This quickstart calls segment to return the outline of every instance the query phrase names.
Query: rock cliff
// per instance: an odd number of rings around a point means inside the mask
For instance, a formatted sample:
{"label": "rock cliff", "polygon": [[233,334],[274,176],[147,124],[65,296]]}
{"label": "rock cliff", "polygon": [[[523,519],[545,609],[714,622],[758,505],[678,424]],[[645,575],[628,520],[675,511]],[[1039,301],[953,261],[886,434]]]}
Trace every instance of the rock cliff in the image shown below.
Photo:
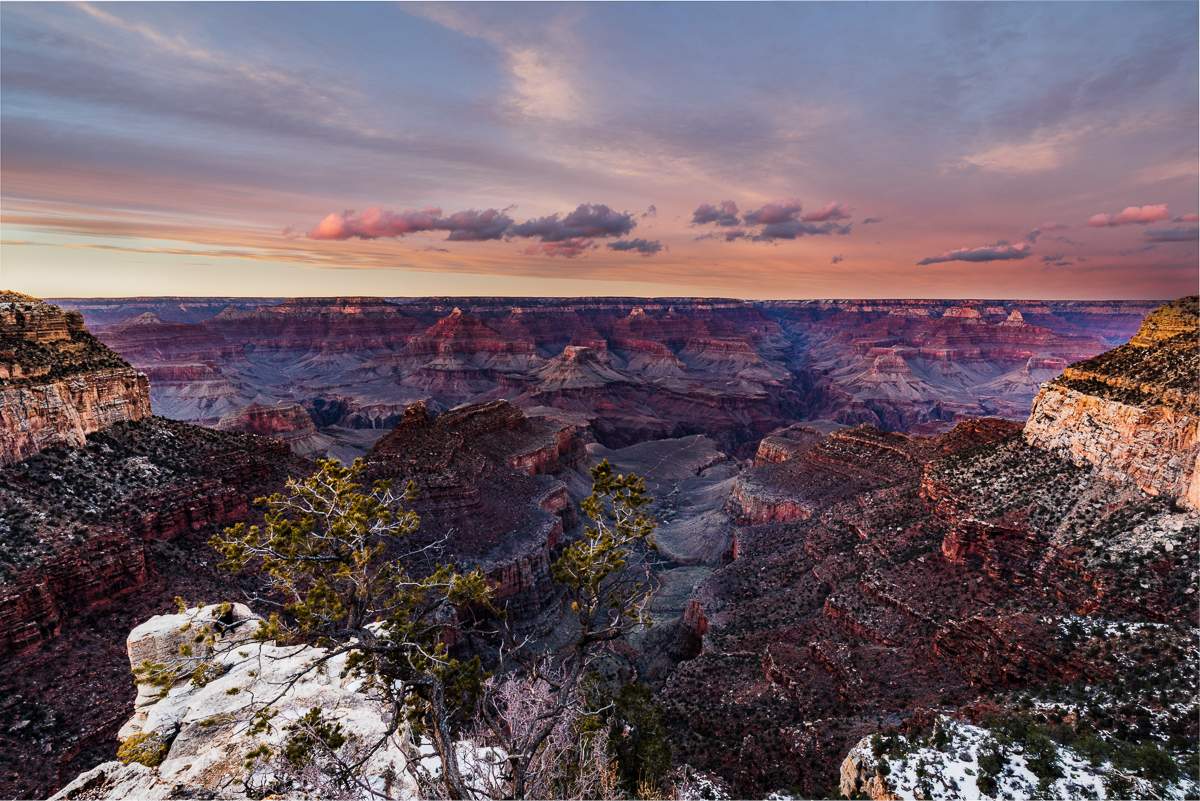
{"label": "rock cliff", "polygon": [[151,414],[148,380],[88,333],[79,312],[64,312],[57,307],[18,293],[0,291],[0,465],[13,463],[47,448],[82,445],[87,434],[119,421],[143,419]]}
{"label": "rock cliff", "polygon": [[520,408],[503,400],[459,407],[432,418],[422,403],[410,406],[395,429],[380,439],[366,456],[367,476],[414,483],[418,496],[411,506],[423,518],[420,534],[430,541],[442,540],[445,553],[469,569],[479,565],[495,584],[497,599],[521,621],[527,621],[558,597],[549,571],[554,547],[579,520],[564,483],[553,476],[584,459],[587,451],[566,425],[541,418],[527,418]]}
{"label": "rock cliff", "polygon": [[237,597],[260,589],[255,576],[236,577],[217,568],[218,559],[205,542],[219,527],[258,517],[251,500],[281,490],[286,477],[310,473],[313,464],[292,454],[285,443],[237,432],[221,432],[155,417],[119,423],[88,435],[82,448],[54,448],[0,469],[0,696],[0,731],[20,731],[19,737],[0,736],[0,765],[26,764],[19,774],[0,768],[0,797],[46,797],[77,773],[114,756],[116,731],[130,715],[133,696],[122,636],[137,620],[172,608],[175,595],[191,598]]}
{"label": "rock cliff", "polygon": [[235,430],[284,441],[298,455],[313,458],[323,455],[333,442],[331,437],[320,434],[314,426],[310,414],[298,403],[282,403],[271,405],[253,403],[236,412],[231,412],[222,417],[216,427],[221,430]]}
{"label": "rock cliff", "polygon": [[1119,481],[1129,480],[1152,495],[1176,497],[1190,509],[1200,508],[1200,323],[1197,316],[1198,298],[1193,296],[1168,304],[1149,315],[1130,343],[1070,366],[1040,391],[1025,431],[1030,443],[1069,454],[1075,462],[1095,464],[1103,474]]}
{"label": "rock cliff", "polygon": [[423,401],[433,413],[461,404],[505,398],[525,408],[544,406],[588,418],[589,437],[615,448],[650,439],[703,433],[740,458],[750,457],[761,436],[800,419],[822,418],[898,431],[990,414],[1024,420],[1040,384],[1057,376],[1062,366],[1126,340],[1153,305],[1139,302],[933,301],[778,301],[754,303],[722,299],[547,298],[476,298],[308,298],[264,303],[216,299],[130,299],[63,301],[105,327],[98,334],[150,378],[154,408],[170,417],[209,425],[251,403],[299,402],[307,409],[318,427],[391,428],[412,402]]}

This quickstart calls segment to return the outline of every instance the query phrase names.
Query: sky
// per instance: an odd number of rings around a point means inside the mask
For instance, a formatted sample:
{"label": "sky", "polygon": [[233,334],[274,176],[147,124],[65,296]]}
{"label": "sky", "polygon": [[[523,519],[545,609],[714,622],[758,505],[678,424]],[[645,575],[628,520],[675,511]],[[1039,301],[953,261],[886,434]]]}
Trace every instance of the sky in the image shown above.
{"label": "sky", "polygon": [[0,286],[38,296],[607,295],[773,298],[922,298],[1169,299],[1197,292],[1200,211],[1197,2],[483,3],[0,3]]}

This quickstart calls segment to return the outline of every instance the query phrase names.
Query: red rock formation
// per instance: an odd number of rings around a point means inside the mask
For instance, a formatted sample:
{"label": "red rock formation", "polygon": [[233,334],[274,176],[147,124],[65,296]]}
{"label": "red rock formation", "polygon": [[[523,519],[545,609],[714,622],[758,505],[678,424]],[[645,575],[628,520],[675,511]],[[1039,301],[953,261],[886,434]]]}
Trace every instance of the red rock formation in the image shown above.
{"label": "red rock formation", "polygon": [[1129,480],[1150,494],[1177,497],[1191,509],[1200,508],[1200,393],[1197,389],[1197,377],[1200,373],[1200,321],[1197,297],[1191,297],[1166,305],[1148,316],[1131,343],[1069,368],[1039,393],[1025,433],[1030,443],[1069,454],[1075,462],[1095,464],[1105,475],[1120,481]]}
{"label": "red rock formation", "polygon": [[223,430],[237,430],[262,436],[286,440],[314,434],[315,429],[308,414],[298,403],[283,403],[270,406],[259,404],[251,404],[235,414],[232,413],[223,417],[217,428]]}
{"label": "red rock formation", "polygon": [[66,549],[63,553],[22,574],[13,585],[0,588],[0,659],[5,660],[30,652],[61,632],[65,620],[107,607],[118,597],[137,589],[148,580],[150,570],[148,554],[141,544],[130,547],[129,539],[122,533],[110,531],[96,534],[84,544]]}
{"label": "red rock formation", "polygon": [[332,438],[317,431],[307,410],[298,403],[281,403],[268,406],[261,404],[253,403],[237,412],[232,412],[222,417],[216,428],[223,430],[236,430],[285,441],[295,454],[311,458],[321,458],[333,442]]}
{"label": "red rock formation", "polygon": [[[432,411],[505,397],[523,406],[548,406],[591,417],[589,436],[614,448],[653,438],[703,432],[740,457],[750,456],[762,435],[799,419],[819,417],[901,431],[929,422],[954,422],[984,414],[1023,419],[1039,384],[1054,377],[1058,363],[1097,353],[1105,345],[1085,330],[1091,324],[1107,339],[1135,330],[1139,304],[928,301],[833,301],[748,303],[734,300],[585,298],[566,300],[487,298],[424,298],[392,303],[378,298],[298,299],[248,310],[240,303],[192,328],[128,324],[124,336],[137,367],[178,365],[169,373],[150,373],[154,407],[167,416],[210,424],[252,402],[300,402],[322,426],[390,427],[408,404],[422,399]],[[190,322],[209,299],[190,304],[175,298],[156,306],[140,300],[112,301],[112,308]],[[589,347],[610,373],[573,368],[558,357],[570,346]],[[102,303],[78,302],[88,315],[109,315]],[[167,340],[160,346],[152,341],[156,329]]]}
{"label": "red rock formation", "polygon": [[404,346],[422,326],[419,321],[404,313],[403,307],[378,298],[357,297],[353,298],[292,298],[278,305],[263,305],[252,311],[228,307],[218,315],[203,322],[205,328],[231,342],[257,350],[268,349],[275,354],[291,351],[302,354],[318,354],[324,351],[385,351]]}
{"label": "red rock formation", "polygon": [[695,658],[703,651],[703,638],[709,629],[709,622],[701,606],[696,600],[692,598],[688,603],[676,630],[675,640],[672,649],[672,654],[676,659],[685,660]]}
{"label": "red rock formation", "polygon": [[578,520],[564,484],[548,476],[579,460],[582,447],[561,424],[538,418],[526,418],[520,408],[504,401],[460,407],[432,419],[422,404],[411,405],[394,430],[379,440],[366,458],[369,476],[414,482],[418,495],[413,507],[422,518],[422,537],[445,540],[447,546],[464,564],[481,566],[495,586],[497,597],[520,619],[528,618],[557,597],[550,575],[550,551]]}
{"label": "red rock formation", "polygon": [[151,414],[148,381],[88,333],[78,312],[62,312],[59,308],[17,293],[5,292],[0,296],[0,465],[12,463],[48,447],[81,446],[87,434],[122,420],[138,420]]}
{"label": "red rock formation", "polygon": [[95,336],[132,364],[139,366],[160,361],[179,362],[228,362],[244,358],[242,347],[231,343],[223,337],[210,331],[202,324],[173,323],[163,321],[150,311],[123,322],[96,327]]}

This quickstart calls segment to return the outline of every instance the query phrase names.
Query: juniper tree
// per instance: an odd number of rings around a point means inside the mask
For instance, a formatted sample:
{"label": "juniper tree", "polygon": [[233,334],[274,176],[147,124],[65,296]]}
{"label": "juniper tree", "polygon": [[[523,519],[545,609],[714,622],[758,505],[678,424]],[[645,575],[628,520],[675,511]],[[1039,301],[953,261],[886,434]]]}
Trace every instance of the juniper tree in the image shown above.
{"label": "juniper tree", "polygon": [[542,699],[537,713],[524,715],[519,726],[512,725],[512,702],[488,696],[480,703],[479,717],[497,745],[508,755],[504,778],[507,798],[523,799],[552,783],[545,774],[557,772],[560,789],[568,786],[569,769],[545,759],[547,745],[561,729],[563,719],[598,713],[587,709],[581,685],[590,664],[603,646],[652,623],[648,608],[652,592],[649,564],[643,558],[647,551],[657,551],[653,536],[656,524],[646,511],[653,500],[647,496],[644,481],[636,475],[618,475],[606,460],[592,469],[593,492],[580,506],[592,523],[552,566],[552,577],[564,586],[570,602],[570,636],[567,645],[557,650],[540,647],[528,638],[518,641],[504,621],[499,622],[506,646],[501,649],[497,673],[518,677],[528,694]]}
{"label": "juniper tree", "polygon": [[[438,563],[423,577],[414,577],[412,567],[430,555],[430,546],[404,548],[421,523],[416,514],[400,505],[414,497],[412,483],[402,492],[395,491],[390,480],[377,481],[368,492],[358,481],[365,466],[359,459],[349,468],[331,459],[319,462],[319,470],[305,481],[288,480],[285,492],[255,502],[267,508],[262,527],[239,524],[210,541],[225,557],[222,566],[235,572],[253,565],[261,568],[272,586],[288,600],[255,635],[257,640],[313,644],[327,649],[309,668],[348,653],[347,668],[368,678],[365,687],[385,704],[388,727],[377,748],[407,723],[415,737],[427,736],[442,759],[444,784],[450,798],[470,798],[470,791],[460,772],[454,744],[453,719],[473,710],[485,676],[477,656],[465,664],[448,654],[446,634],[458,626],[458,611],[489,600],[491,594],[481,570],[464,573]],[[271,725],[271,705],[291,688],[287,685],[257,711],[254,723],[259,731]]]}
{"label": "juniper tree", "polygon": [[[348,653],[347,667],[368,677],[366,688],[384,702],[388,726],[376,749],[406,725],[414,739],[427,736],[442,764],[437,783],[421,782],[429,792],[457,799],[497,794],[522,799],[533,793],[609,794],[615,786],[600,739],[588,740],[589,760],[564,747],[564,733],[583,731],[576,723],[586,711],[580,681],[601,647],[649,624],[650,575],[643,553],[656,549],[644,482],[635,475],[621,476],[606,461],[592,469],[593,493],[581,505],[591,523],[552,566],[552,577],[563,585],[570,602],[571,635],[567,647],[554,651],[517,636],[503,612],[492,605],[492,592],[480,569],[465,573],[437,563],[418,579],[413,565],[429,561],[430,547],[404,549],[404,543],[419,529],[419,517],[400,505],[414,497],[412,483],[402,492],[395,492],[390,481],[378,481],[366,492],[358,481],[364,468],[360,460],[347,469],[334,460],[320,462],[318,472],[304,481],[289,480],[285,492],[255,502],[267,508],[263,526],[236,525],[210,541],[225,556],[224,567],[236,571],[258,565],[287,600],[255,634],[256,639],[313,644],[327,649],[308,669]],[[489,681],[478,656],[464,663],[450,655],[445,643],[450,632],[462,633],[458,613],[475,607],[491,612],[491,634],[498,638],[496,669],[503,681]],[[484,783],[465,777],[455,736],[473,716],[475,728],[504,753],[503,768]],[[353,776],[374,750],[360,747],[351,763],[329,750],[341,777]],[[252,729],[271,727],[271,705],[291,689],[288,684],[256,711]],[[422,770],[416,749],[409,749],[410,770]],[[320,737],[312,737],[312,748],[328,747]],[[531,703],[515,702],[524,692]],[[474,626],[466,633],[483,636]]]}

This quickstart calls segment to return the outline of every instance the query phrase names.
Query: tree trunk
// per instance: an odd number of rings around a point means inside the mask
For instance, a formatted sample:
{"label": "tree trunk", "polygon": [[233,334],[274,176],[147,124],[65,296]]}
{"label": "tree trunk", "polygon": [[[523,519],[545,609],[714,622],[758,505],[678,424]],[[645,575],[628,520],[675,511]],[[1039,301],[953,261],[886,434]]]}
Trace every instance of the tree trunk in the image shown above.
{"label": "tree trunk", "polygon": [[442,763],[443,780],[450,798],[460,800],[472,799],[472,795],[461,774],[455,742],[450,732],[445,712],[444,689],[441,682],[436,680],[432,683],[430,703],[431,707],[429,714],[432,723],[433,743]]}

